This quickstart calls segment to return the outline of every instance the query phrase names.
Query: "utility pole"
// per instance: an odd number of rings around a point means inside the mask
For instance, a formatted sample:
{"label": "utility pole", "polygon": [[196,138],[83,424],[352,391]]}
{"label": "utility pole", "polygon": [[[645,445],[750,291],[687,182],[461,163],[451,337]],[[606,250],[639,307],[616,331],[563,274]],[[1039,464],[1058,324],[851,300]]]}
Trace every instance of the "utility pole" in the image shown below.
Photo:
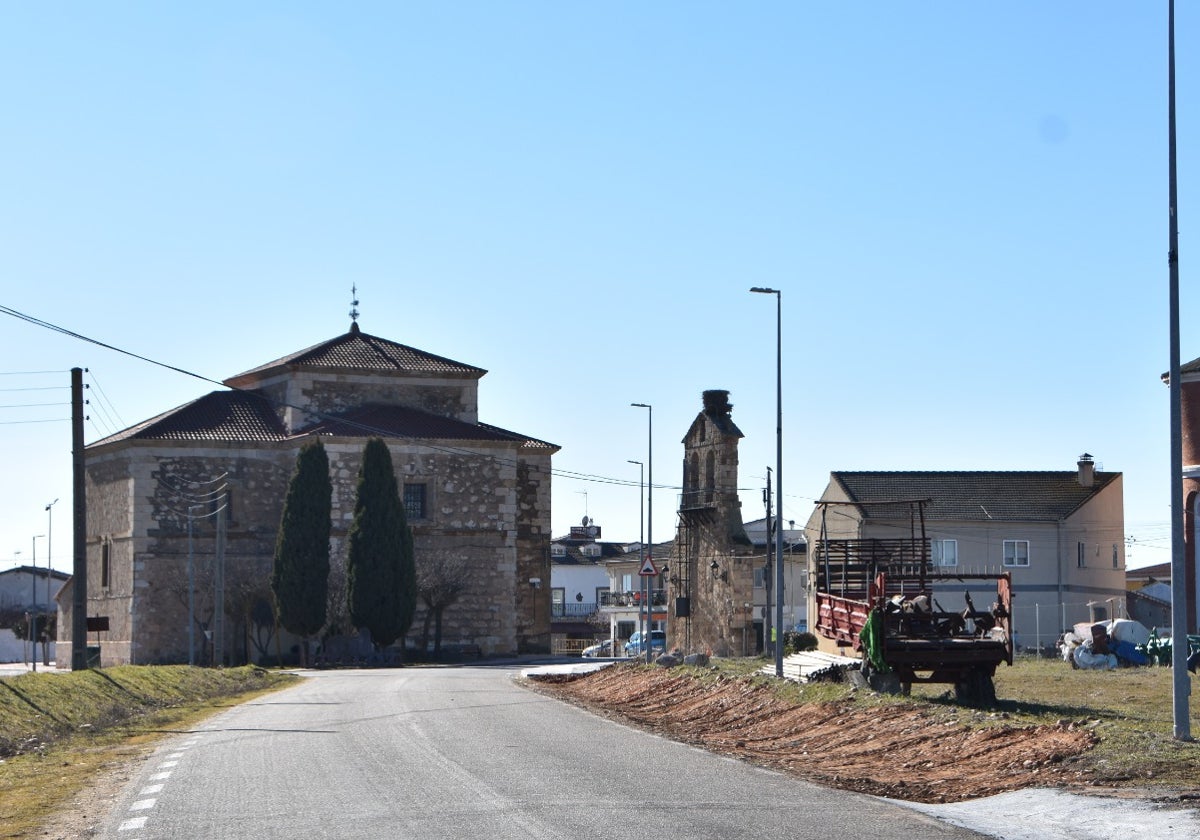
{"label": "utility pole", "polygon": [[47,567],[46,600],[47,615],[45,620],[46,624],[45,628],[46,638],[43,644],[43,664],[48,667],[49,665],[48,647],[50,639],[48,622],[51,599],[52,565],[52,509],[59,499],[57,498],[45,506],[48,517],[47,542]]}
{"label": "utility pole", "polygon": [[1174,13],[1174,0],[1168,0],[1168,81],[1169,249],[1169,329],[1170,363],[1169,373],[1170,465],[1172,555],[1171,570],[1173,704],[1174,738],[1183,741],[1191,741],[1189,701],[1190,683],[1186,666],[1187,652],[1187,608],[1188,596],[1185,571],[1185,559],[1181,399],[1179,290],[1176,146]]}
{"label": "utility pole", "polygon": [[86,537],[86,511],[83,395],[82,368],[71,368],[72,435],[73,541],[71,632],[71,667],[73,671],[87,669],[87,637],[88,571]]}
{"label": "utility pole", "polygon": [[224,667],[224,657],[225,624],[224,619],[225,597],[225,543],[227,494],[217,496],[218,504],[216,515],[216,538],[214,568],[214,604],[212,628],[213,638],[213,667]]}
{"label": "utility pole", "polygon": [[771,610],[772,606],[772,569],[773,547],[771,481],[771,467],[767,466],[767,484],[764,494],[765,509],[766,513],[765,528],[766,549],[764,574],[765,604],[763,616],[763,654],[773,653],[774,640],[772,634],[773,623]]}
{"label": "utility pole", "polygon": [[28,622],[28,635],[30,643],[30,660],[33,672],[37,672],[37,662],[36,639],[38,612],[36,601],[36,540],[46,535],[34,535],[32,540],[31,604]]}

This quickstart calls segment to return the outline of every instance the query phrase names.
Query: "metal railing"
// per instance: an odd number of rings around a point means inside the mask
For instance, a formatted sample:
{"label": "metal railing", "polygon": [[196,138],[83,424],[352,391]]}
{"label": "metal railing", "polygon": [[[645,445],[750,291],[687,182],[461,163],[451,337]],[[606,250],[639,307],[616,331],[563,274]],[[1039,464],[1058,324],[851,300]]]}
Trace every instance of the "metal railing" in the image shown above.
{"label": "metal railing", "polygon": [[[636,607],[642,605],[642,592],[600,592],[600,607]],[[666,590],[651,590],[651,605],[656,606],[664,606],[666,602]]]}
{"label": "metal railing", "polygon": [[554,618],[577,617],[585,617],[591,615],[597,611],[597,603],[573,602],[551,603],[551,616]]}

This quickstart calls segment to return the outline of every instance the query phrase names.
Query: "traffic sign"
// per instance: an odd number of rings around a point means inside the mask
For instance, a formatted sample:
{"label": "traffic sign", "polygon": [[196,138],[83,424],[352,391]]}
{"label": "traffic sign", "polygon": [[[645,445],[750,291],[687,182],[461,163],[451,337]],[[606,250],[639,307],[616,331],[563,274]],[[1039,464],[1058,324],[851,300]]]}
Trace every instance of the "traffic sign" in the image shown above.
{"label": "traffic sign", "polygon": [[657,576],[659,572],[655,566],[651,558],[646,558],[639,572],[639,575],[645,577]]}

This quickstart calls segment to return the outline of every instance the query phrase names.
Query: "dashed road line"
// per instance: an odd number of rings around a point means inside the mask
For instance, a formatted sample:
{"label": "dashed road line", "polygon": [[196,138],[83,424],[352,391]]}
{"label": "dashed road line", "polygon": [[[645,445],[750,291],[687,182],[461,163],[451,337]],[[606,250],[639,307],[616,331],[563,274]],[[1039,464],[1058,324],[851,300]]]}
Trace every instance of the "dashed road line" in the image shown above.
{"label": "dashed road line", "polygon": [[[199,743],[200,738],[191,738],[173,751],[165,756],[166,760],[160,763],[155,769],[161,771],[149,775],[148,781],[158,783],[145,786],[138,794],[140,798],[129,805],[129,812],[147,811],[155,807],[157,800],[157,794],[161,793],[165,786],[165,782],[172,774],[172,769],[176,767],[187,749]],[[138,831],[146,827],[148,816],[139,816],[123,820],[118,827],[118,832]]]}

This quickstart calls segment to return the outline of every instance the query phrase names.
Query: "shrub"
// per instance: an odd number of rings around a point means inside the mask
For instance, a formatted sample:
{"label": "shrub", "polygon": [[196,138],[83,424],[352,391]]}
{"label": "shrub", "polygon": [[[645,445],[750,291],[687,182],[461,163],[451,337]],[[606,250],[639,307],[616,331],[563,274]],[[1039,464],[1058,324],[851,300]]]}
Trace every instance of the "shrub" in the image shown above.
{"label": "shrub", "polygon": [[818,641],[815,635],[809,632],[788,631],[784,635],[785,653],[789,654],[806,651],[816,650],[818,645]]}

